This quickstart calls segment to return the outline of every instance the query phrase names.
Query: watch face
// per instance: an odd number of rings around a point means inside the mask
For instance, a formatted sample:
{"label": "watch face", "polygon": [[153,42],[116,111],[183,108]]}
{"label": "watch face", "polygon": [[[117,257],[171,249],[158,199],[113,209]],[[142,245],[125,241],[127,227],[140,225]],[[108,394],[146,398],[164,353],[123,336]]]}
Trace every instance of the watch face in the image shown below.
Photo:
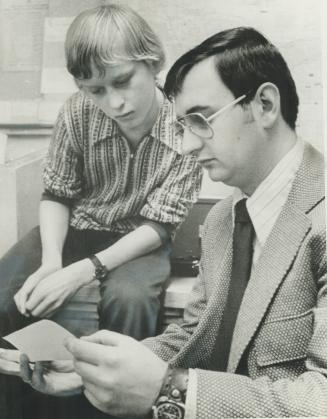
{"label": "watch face", "polygon": [[106,268],[104,267],[100,267],[96,268],[95,272],[96,278],[100,280],[104,280],[105,279],[108,272]]}
{"label": "watch face", "polygon": [[164,402],[157,407],[157,415],[158,419],[183,419],[184,417],[184,411],[183,407],[176,404],[177,403],[166,401],[168,402]]}

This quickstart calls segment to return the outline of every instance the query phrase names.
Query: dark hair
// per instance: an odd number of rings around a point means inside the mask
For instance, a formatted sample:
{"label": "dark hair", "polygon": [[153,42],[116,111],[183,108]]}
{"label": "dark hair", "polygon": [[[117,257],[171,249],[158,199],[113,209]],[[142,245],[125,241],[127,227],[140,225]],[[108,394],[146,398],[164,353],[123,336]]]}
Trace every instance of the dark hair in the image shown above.
{"label": "dark hair", "polygon": [[237,97],[249,92],[244,102],[251,102],[258,88],[262,83],[271,82],[279,89],[281,101],[281,114],[288,125],[294,130],[297,117],[299,102],[295,84],[288,67],[284,59],[278,49],[256,30],[249,27],[239,27],[217,33],[186,53],[177,60],[168,72],[164,88],[167,97],[174,97],[181,91],[183,82],[187,74],[194,65],[207,58],[215,56],[215,63],[218,73],[226,87]]}

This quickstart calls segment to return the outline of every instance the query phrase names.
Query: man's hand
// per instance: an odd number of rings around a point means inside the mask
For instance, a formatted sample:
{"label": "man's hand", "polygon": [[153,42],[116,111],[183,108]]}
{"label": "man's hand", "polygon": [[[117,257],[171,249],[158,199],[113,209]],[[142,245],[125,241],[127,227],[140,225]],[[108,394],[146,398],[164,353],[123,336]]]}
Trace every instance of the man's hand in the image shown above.
{"label": "man's hand", "polygon": [[87,259],[83,260],[72,264],[51,274],[38,283],[37,285],[30,294],[25,305],[25,310],[35,317],[40,317],[44,318],[52,316],[58,309],[76,293],[79,288],[88,283],[91,282],[94,269],[93,264]]}
{"label": "man's hand", "polygon": [[167,364],[139,342],[127,336],[103,330],[98,332],[93,335],[79,339],[74,338],[67,340],[66,347],[74,356],[75,371],[81,376],[85,389],[84,394],[94,406],[104,412],[116,416],[143,415],[149,412],[160,390],[167,368]]}
{"label": "man's hand", "polygon": [[10,350],[0,349],[0,372],[9,375],[21,376],[22,380],[30,385],[36,390],[45,394],[56,396],[67,396],[79,394],[82,392],[82,382],[80,376],[77,375],[74,370],[73,363],[69,361],[36,362],[34,365],[30,363],[28,358],[25,354],[21,354],[18,350]]}
{"label": "man's hand", "polygon": [[0,349],[0,373],[8,375],[18,376],[22,375],[20,373],[20,363],[19,365],[20,352],[17,350],[12,350]]}
{"label": "man's hand", "polygon": [[62,361],[40,362],[35,363],[34,370],[30,367],[28,358],[26,355],[22,354],[20,358],[20,370],[23,381],[31,385],[35,390],[49,395],[58,396],[70,396],[82,393],[82,381],[80,376],[75,373],[72,361]]}
{"label": "man's hand", "polygon": [[28,277],[19,291],[15,294],[14,299],[17,307],[21,314],[26,315],[24,316],[29,316],[29,312],[26,309],[26,303],[30,295],[38,284],[42,280],[54,272],[62,268],[61,263],[51,263],[49,264],[42,264],[38,270]]}

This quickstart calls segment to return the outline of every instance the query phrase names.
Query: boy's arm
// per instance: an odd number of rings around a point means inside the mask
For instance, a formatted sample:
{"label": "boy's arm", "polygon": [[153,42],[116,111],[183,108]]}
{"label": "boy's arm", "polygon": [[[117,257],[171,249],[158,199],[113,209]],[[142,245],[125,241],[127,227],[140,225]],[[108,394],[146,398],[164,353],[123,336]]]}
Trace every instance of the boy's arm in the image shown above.
{"label": "boy's arm", "polygon": [[58,202],[48,201],[45,200],[40,202],[40,229],[42,248],[42,260],[41,265],[33,274],[29,276],[20,290],[16,294],[14,298],[18,309],[23,315],[28,315],[26,308],[26,302],[33,291],[41,281],[54,272],[60,270],[62,267],[62,252],[68,229],[69,219],[69,207]]}

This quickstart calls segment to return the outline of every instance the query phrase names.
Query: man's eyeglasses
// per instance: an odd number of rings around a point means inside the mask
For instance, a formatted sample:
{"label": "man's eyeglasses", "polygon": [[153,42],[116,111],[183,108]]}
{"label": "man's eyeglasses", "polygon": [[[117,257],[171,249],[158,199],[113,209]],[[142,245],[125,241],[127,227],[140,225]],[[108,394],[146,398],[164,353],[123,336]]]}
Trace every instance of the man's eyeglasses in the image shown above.
{"label": "man's eyeglasses", "polygon": [[184,132],[186,127],[194,134],[201,138],[206,139],[210,139],[214,136],[214,132],[210,122],[219,115],[243,100],[248,94],[244,94],[226,105],[213,114],[207,118],[200,113],[190,113],[180,117],[175,120],[173,124],[176,135],[183,137]]}

